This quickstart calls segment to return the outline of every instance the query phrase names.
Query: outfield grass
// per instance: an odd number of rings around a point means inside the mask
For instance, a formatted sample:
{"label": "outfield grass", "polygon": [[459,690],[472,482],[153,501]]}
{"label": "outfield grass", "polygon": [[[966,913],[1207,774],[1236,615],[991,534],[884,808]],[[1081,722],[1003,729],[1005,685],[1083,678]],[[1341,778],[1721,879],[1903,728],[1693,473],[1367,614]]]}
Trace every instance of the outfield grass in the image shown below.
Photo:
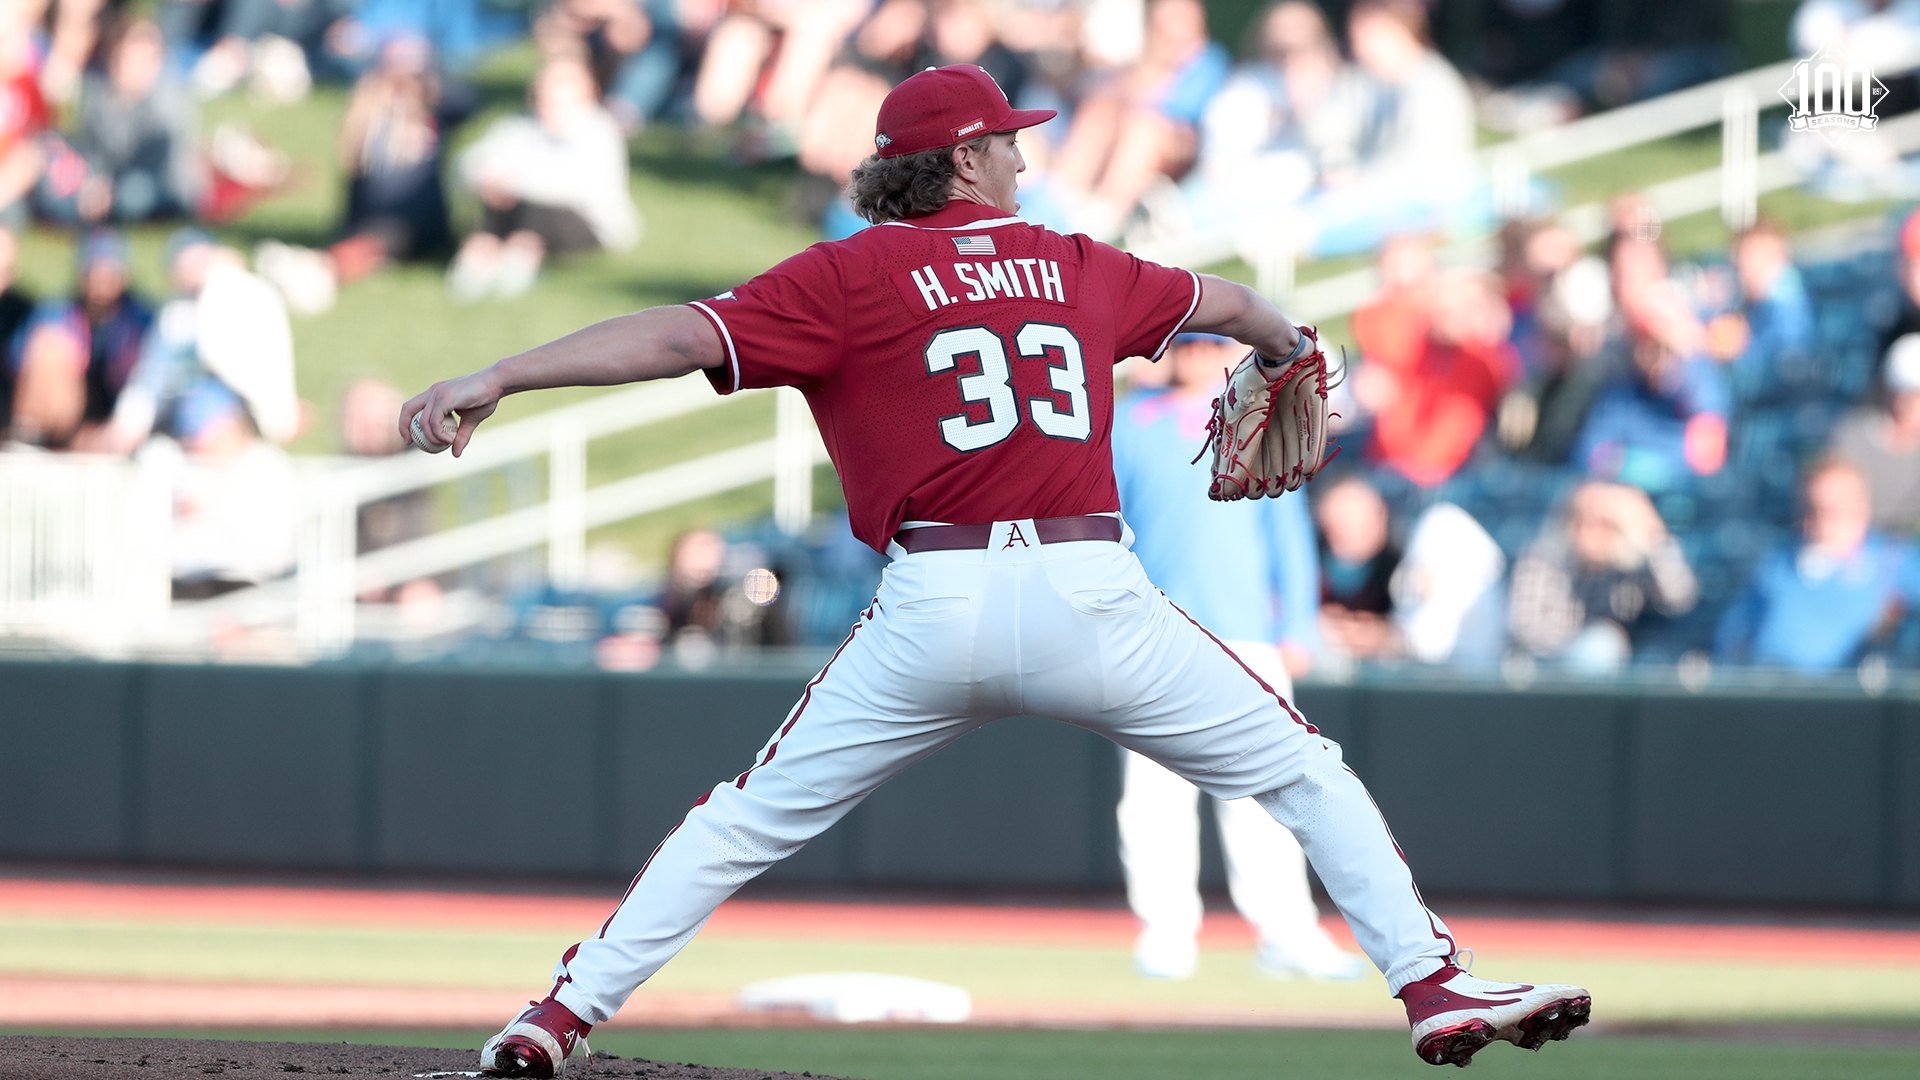
{"label": "outfield grass", "polygon": [[[1397,1032],[1265,1031],[1182,1032],[860,1028],[833,1029],[604,1031],[591,1037],[594,1049],[633,1058],[844,1076],[867,1080],[1283,1080],[1287,1078],[1340,1078],[1344,1080],[1409,1080],[1447,1075],[1413,1058],[1406,1036]],[[1920,1048],[1732,1037],[1667,1037],[1580,1034],[1565,1043],[1551,1045],[1536,1056],[1502,1044],[1482,1051],[1469,1074],[1487,1080],[1512,1077],[1582,1080],[1899,1080],[1920,1074]],[[283,1041],[342,1041],[376,1044],[476,1048],[489,1032],[405,1031],[199,1032],[145,1031],[33,1032],[43,1034],[175,1036]],[[619,1062],[605,1062],[592,1075],[618,1075]]]}
{"label": "outfield grass", "polygon": [[[223,984],[338,985],[521,989],[544,985],[556,956],[579,935],[565,930],[525,933],[473,930],[126,920],[65,920],[14,916],[0,919],[0,976],[170,980]],[[980,1001],[1188,1006],[1251,1006],[1339,1013],[1360,1021],[1390,1023],[1399,1013],[1377,974],[1351,983],[1276,981],[1257,974],[1246,951],[1205,951],[1195,979],[1169,982],[1136,977],[1127,948],[753,937],[710,934],[697,938],[637,994],[636,1009],[654,994],[731,993],[753,981],[811,972],[857,970],[914,976],[962,986]],[[1593,989],[1603,1017],[1611,1022],[1857,1022],[1920,1025],[1920,970],[1890,965],[1503,953],[1485,958],[1475,971],[1490,978],[1571,981]]]}

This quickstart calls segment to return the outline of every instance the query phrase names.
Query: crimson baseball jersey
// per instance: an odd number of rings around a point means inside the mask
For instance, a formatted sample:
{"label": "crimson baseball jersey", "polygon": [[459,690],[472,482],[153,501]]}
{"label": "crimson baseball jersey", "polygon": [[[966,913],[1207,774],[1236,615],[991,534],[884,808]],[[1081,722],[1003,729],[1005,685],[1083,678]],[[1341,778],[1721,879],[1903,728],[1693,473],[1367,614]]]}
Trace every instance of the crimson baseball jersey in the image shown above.
{"label": "crimson baseball jersey", "polygon": [[882,552],[905,520],[965,524],[1118,511],[1110,445],[1114,363],[1130,355],[1159,356],[1199,303],[1200,282],[1191,272],[1149,263],[1081,235],[1063,236],[986,206],[957,200],[932,215],[870,228],[843,241],[817,244],[730,292],[691,305],[714,323],[728,360],[707,374],[720,393],[789,384],[804,392],[846,492],[853,534]]}

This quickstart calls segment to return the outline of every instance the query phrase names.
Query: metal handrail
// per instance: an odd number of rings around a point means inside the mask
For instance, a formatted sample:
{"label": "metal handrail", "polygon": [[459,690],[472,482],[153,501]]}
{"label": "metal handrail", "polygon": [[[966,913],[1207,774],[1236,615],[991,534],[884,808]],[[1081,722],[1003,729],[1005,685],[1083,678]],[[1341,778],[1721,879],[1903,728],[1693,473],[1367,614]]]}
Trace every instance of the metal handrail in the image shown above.
{"label": "metal handrail", "polygon": [[[703,378],[689,377],[620,388],[583,402],[556,407],[523,419],[486,427],[484,438],[474,439],[458,458],[412,453],[362,462],[342,471],[340,479],[361,501],[371,501],[497,468],[515,461],[548,452],[555,427],[575,427],[583,438],[593,439],[713,407],[730,400],[717,396]],[[736,401],[763,394],[764,390],[742,390],[729,397]]]}
{"label": "metal handrail", "polygon": [[[556,499],[366,553],[354,559],[351,576],[339,584],[349,597],[386,588],[552,542],[550,519]],[[786,464],[777,438],[765,439],[586,489],[580,493],[580,530],[603,526],[699,498],[772,479]],[[281,620],[301,602],[302,582],[299,578],[268,583],[193,604],[194,614],[229,614],[245,624]],[[808,467],[829,462],[824,447],[816,441]]]}
{"label": "metal handrail", "polygon": [[[1475,166],[1496,176],[1517,171],[1523,176],[1593,158],[1724,121],[1730,96],[1745,98],[1757,112],[1788,105],[1777,91],[1792,77],[1797,61],[1783,61],[1530,133],[1478,150]],[[1178,265],[1205,266],[1237,256],[1245,249],[1249,231],[1244,224],[1145,243],[1130,249],[1142,259]],[[1371,290],[1363,290],[1354,301],[1355,284],[1373,272],[1355,271],[1284,290],[1301,319],[1322,319],[1350,312]],[[1920,69],[1920,55],[1909,54],[1879,65],[1882,76]],[[1709,170],[1666,183],[1684,185],[1709,175],[1719,177],[1719,170]],[[1262,273],[1290,285],[1293,277],[1289,269]],[[1784,161],[1767,154],[1764,168],[1778,172]],[[1711,208],[1686,199],[1687,213]],[[1882,133],[1903,117],[1881,123]],[[1649,193],[1666,185],[1657,184],[1646,189]]]}
{"label": "metal handrail", "polygon": [[[1782,61],[1519,136],[1511,140],[1481,149],[1479,157],[1483,164],[1490,164],[1503,154],[1517,154],[1535,171],[1547,170],[1640,145],[1721,121],[1723,102],[1729,92],[1746,92],[1760,102],[1763,110],[1787,105],[1776,91],[1792,76],[1797,61]],[[1915,58],[1897,69],[1904,70],[1920,58]]]}
{"label": "metal handrail", "polygon": [[[299,563],[294,578],[238,590],[213,599],[175,606],[187,617],[229,616],[254,625],[294,619],[303,645],[313,653],[337,652],[353,640],[355,596],[546,544],[549,577],[563,587],[577,584],[585,565],[585,535],[588,529],[772,478],[781,504],[811,506],[811,468],[828,459],[805,407],[777,409],[774,437],[590,488],[585,485],[587,441],[770,392],[751,388],[722,399],[700,378],[688,377],[625,388],[508,423],[491,426],[456,458],[411,452],[372,461],[314,463],[306,475]],[[548,500],[365,554],[355,554],[354,523],[359,505],[473,475],[542,454],[549,458]]]}
{"label": "metal handrail", "polygon": [[[1294,289],[1286,305],[1289,314],[1302,321],[1315,322],[1352,313],[1379,289],[1382,280],[1376,268],[1366,267],[1307,283]],[[1712,209],[1721,201],[1723,168],[1715,167],[1647,186],[1640,191],[1647,204],[1664,218],[1675,218]],[[1773,151],[1755,159],[1753,185],[1757,194],[1788,188],[1805,179],[1785,152]],[[1593,201],[1564,210],[1556,219],[1585,244],[1604,238],[1609,227],[1606,204]],[[1880,124],[1877,129],[1890,145],[1904,154],[1920,150],[1920,112],[1901,115]],[[1440,252],[1437,259],[1445,265],[1492,266],[1495,254],[1492,242],[1485,240],[1457,243]]]}

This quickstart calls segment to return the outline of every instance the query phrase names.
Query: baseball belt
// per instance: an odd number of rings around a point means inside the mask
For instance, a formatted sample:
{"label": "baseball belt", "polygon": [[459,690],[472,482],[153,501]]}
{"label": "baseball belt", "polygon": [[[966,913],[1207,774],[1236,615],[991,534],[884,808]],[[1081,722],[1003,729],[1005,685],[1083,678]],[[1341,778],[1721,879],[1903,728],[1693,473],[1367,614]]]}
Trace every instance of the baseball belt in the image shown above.
{"label": "baseball belt", "polygon": [[[967,524],[960,525],[919,526],[900,531],[893,539],[907,552],[986,549],[994,531],[992,524]],[[1077,541],[1120,541],[1123,527],[1117,517],[1095,515],[1036,518],[1034,525],[1037,542],[1043,544]]]}

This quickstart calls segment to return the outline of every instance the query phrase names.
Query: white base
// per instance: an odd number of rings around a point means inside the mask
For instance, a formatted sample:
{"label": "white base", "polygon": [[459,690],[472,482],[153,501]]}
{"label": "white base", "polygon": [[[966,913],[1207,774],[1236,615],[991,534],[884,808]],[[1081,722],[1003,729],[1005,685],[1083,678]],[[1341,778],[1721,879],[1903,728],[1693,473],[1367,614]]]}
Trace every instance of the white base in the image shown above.
{"label": "white base", "polygon": [[971,999],[966,989],[921,979],[873,973],[844,972],[801,975],[758,982],[744,987],[735,998],[741,1009],[773,1011],[802,1011],[816,1019],[845,1023],[893,1021],[932,1023],[965,1023],[971,1016]]}

